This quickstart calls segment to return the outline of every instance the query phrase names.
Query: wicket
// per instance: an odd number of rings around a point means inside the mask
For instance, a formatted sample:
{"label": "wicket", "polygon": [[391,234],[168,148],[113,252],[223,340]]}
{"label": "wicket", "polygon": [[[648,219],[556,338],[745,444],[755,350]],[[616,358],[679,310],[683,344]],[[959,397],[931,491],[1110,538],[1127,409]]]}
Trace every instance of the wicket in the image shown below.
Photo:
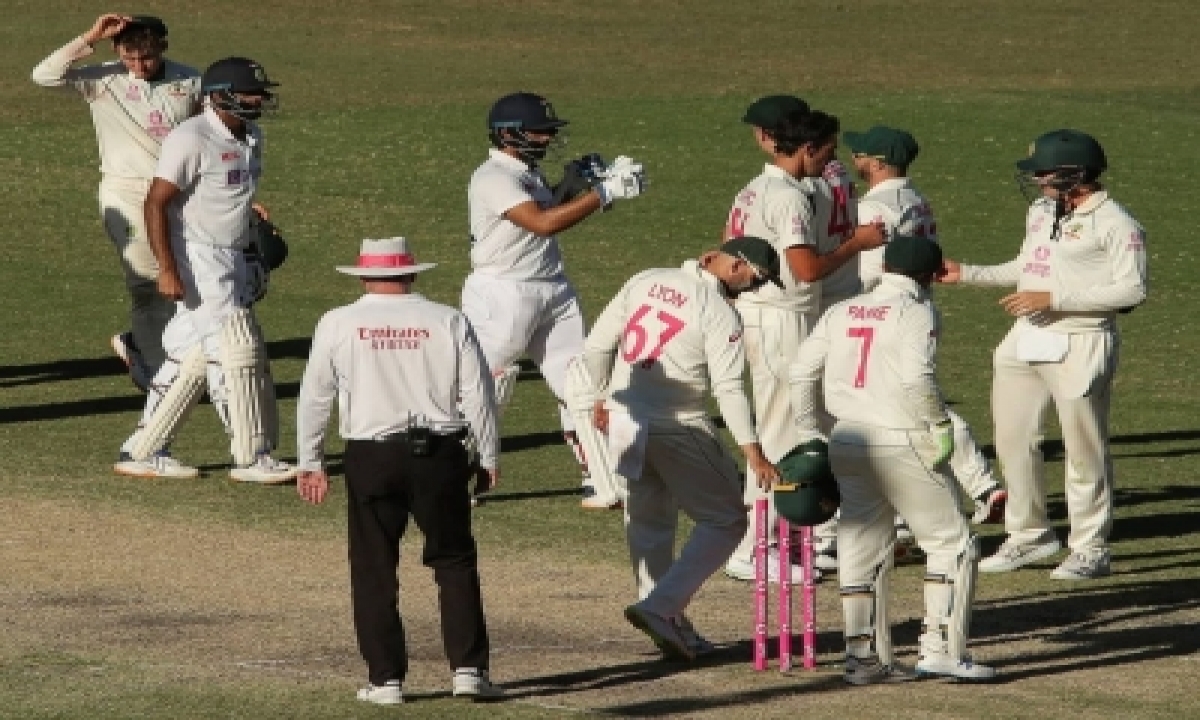
{"label": "wicket", "polygon": [[[753,663],[755,671],[766,671],[769,665],[769,628],[768,615],[769,557],[768,498],[760,498],[755,501],[754,518],[756,531],[755,554],[755,621],[753,645]],[[793,613],[791,573],[792,529],[785,517],[778,519],[778,547],[779,599],[777,624],[779,633],[778,650],[780,672],[786,672],[792,669],[792,620]],[[813,548],[812,527],[801,527],[803,648],[802,664],[805,669],[816,668],[815,589],[813,577]]]}

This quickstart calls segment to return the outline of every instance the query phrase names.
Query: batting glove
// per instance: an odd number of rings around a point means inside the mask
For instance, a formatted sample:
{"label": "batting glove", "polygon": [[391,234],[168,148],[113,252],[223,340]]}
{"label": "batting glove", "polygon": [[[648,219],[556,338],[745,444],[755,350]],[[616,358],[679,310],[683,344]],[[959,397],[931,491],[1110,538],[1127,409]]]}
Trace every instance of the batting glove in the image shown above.
{"label": "batting glove", "polygon": [[954,434],[952,422],[948,419],[931,426],[931,434],[936,450],[931,462],[932,467],[938,467],[948,462],[954,452]]}
{"label": "batting glove", "polygon": [[644,168],[641,164],[626,156],[620,156],[608,167],[603,180],[595,187],[604,206],[608,207],[614,200],[634,198],[643,193],[647,185]]}

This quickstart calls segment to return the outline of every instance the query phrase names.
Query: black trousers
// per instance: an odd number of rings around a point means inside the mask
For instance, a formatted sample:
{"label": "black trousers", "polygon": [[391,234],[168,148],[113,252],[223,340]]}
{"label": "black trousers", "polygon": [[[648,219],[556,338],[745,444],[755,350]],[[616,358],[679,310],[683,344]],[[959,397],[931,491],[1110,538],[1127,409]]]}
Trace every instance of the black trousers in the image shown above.
{"label": "black trousers", "polygon": [[488,668],[489,645],[481,597],[476,545],[471,531],[468,454],[459,440],[448,437],[437,437],[430,457],[412,457],[407,442],[347,441],[344,457],[348,500],[349,556],[354,624],[360,651],[368,666],[370,683],[377,685],[406,678],[407,658],[404,630],[398,607],[399,593],[398,569],[400,546],[410,514],[425,537],[422,563],[433,570],[439,593],[439,606],[444,649],[451,668],[467,667]]}

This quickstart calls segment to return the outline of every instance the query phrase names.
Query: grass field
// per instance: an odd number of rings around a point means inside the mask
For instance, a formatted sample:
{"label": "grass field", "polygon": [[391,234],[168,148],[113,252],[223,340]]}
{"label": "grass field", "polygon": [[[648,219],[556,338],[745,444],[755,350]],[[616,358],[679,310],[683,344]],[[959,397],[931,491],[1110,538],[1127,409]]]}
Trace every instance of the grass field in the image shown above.
{"label": "grass field", "polygon": [[[1109,187],[1149,229],[1151,301],[1122,320],[1123,346],[1112,415],[1118,503],[1112,578],[1080,586],[1052,582],[1044,568],[981,578],[974,633],[976,656],[1004,672],[1004,683],[974,688],[935,683],[847,690],[836,673],[839,613],[833,583],[820,587],[821,672],[756,675],[749,670],[750,589],[715,577],[696,602],[694,616],[723,651],[693,668],[664,665],[619,614],[633,594],[618,515],[577,510],[577,470],[559,439],[551,397],[534,371],[525,374],[505,424],[504,485],[477,516],[497,680],[513,690],[513,701],[484,709],[448,700],[430,579],[407,553],[404,597],[415,657],[404,714],[420,717],[558,717],[574,714],[776,717],[807,713],[909,718],[1200,717],[1195,683],[1200,617],[1200,490],[1190,471],[1200,448],[1192,278],[1197,260],[1186,223],[1200,209],[1188,186],[1198,148],[1200,57],[1187,30],[1200,21],[1200,8],[1187,2],[850,0],[835,2],[614,1],[609,3],[343,0],[334,6],[267,0],[250,5],[219,0],[205,3],[160,2],[136,12],[158,12],[171,26],[171,57],[200,66],[232,53],[252,56],[282,83],[283,113],[268,121],[263,199],[292,242],[292,255],[259,311],[269,336],[285,419],[284,455],[294,452],[292,412],[311,330],[322,311],[356,297],[356,285],[331,269],[355,256],[360,238],[405,234],[438,269],[420,278],[423,293],[454,305],[467,270],[465,183],[487,149],[483,118],[492,99],[517,88],[546,93],[572,125],[570,153],[630,154],[645,162],[654,184],[647,196],[563,234],[569,270],[591,318],[628,276],[645,267],[674,265],[713,243],[734,194],[762,165],[739,114],[759,94],[793,91],[858,130],[879,122],[910,128],[923,145],[912,175],[933,202],[949,254],[980,262],[1006,261],[1019,247],[1024,206],[1010,176],[1033,136],[1060,126],[1080,127],[1102,139],[1110,159]],[[95,140],[82,102],[34,87],[27,74],[39,60],[113,7],[67,0],[11,0],[0,33],[0,170],[3,292],[0,296],[0,438],[6,463],[0,478],[0,718],[369,718],[388,713],[351,699],[364,673],[350,630],[341,492],[319,509],[303,506],[292,490],[234,486],[224,480],[225,442],[209,409],[199,409],[174,450],[210,473],[195,483],[135,482],[111,476],[108,468],[143,404],[106,346],[126,320],[120,272],[97,219]],[[949,289],[938,294],[947,325],[941,358],[942,384],[985,443],[990,439],[990,353],[1009,325],[991,290]],[[894,581],[896,638],[907,661],[919,628],[919,569],[903,568]],[[1049,428],[1050,477],[1062,477],[1061,444]],[[1065,514],[1059,481],[1050,504],[1060,524]]]}

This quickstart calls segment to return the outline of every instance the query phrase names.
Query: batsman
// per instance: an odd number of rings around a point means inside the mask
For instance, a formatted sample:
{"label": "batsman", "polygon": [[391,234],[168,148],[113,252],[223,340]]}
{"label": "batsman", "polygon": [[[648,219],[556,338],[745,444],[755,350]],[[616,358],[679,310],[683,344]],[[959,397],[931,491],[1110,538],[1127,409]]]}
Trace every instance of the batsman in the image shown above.
{"label": "batsman", "polygon": [[212,64],[201,77],[206,106],[203,113],[179,126],[166,137],[145,205],[145,217],[149,240],[159,264],[158,291],[176,302],[177,309],[162,338],[169,356],[153,379],[139,429],[123,444],[115,473],[139,477],[196,477],[198,470],[178,462],[168,452],[169,444],[198,402],[206,383],[211,399],[231,438],[232,480],[254,483],[282,483],[295,477],[296,469],[269,454],[277,446],[279,429],[275,392],[262,331],[250,307],[263,290],[260,264],[250,262],[247,252],[255,236],[255,221],[266,213],[254,200],[261,172],[262,134],[255,121],[274,103],[274,84],[259,64],[244,57],[230,57]]}

